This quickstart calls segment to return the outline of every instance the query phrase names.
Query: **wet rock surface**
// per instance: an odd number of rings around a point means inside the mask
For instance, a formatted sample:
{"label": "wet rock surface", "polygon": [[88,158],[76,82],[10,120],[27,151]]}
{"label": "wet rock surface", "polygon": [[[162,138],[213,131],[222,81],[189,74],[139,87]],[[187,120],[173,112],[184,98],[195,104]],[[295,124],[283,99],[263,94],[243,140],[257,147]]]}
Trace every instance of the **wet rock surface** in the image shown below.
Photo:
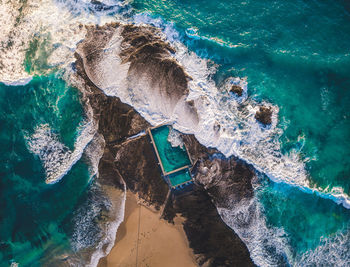
{"label": "wet rock surface", "polygon": [[256,120],[260,122],[264,125],[270,125],[272,122],[272,109],[270,107],[266,107],[262,106],[258,109],[260,110],[256,112],[255,116]]}
{"label": "wet rock surface", "polygon": [[232,85],[231,90],[230,88],[230,92],[235,94],[240,97],[243,95],[243,90],[241,86],[236,85]]}
{"label": "wet rock surface", "polygon": [[215,207],[210,196],[207,193],[202,186],[195,184],[187,189],[186,192],[173,192],[164,211],[164,218],[171,222],[176,214],[179,214],[185,218],[184,225],[184,230],[188,238],[190,247],[192,248],[196,257],[197,263],[201,266],[254,266],[249,256],[248,250],[244,244],[234,232],[225,224],[224,224]]}
{"label": "wet rock surface", "polygon": [[145,75],[151,79],[151,84],[160,90],[165,97],[179,99],[183,96],[188,94],[187,78],[188,78],[183,69],[175,60],[170,57],[171,53],[175,52],[171,46],[159,37],[159,30],[152,27],[142,27],[131,25],[125,25],[122,30],[121,35],[123,39],[121,46],[126,48],[121,51],[120,55],[124,63],[129,62],[130,64],[129,72],[132,76],[136,74],[140,76]]}
{"label": "wet rock surface", "polygon": [[[183,226],[190,245],[196,256],[197,263],[201,266],[253,266],[248,250],[235,232],[225,224],[218,213],[215,205],[224,206],[229,196],[236,200],[252,197],[253,192],[250,181],[253,173],[249,166],[233,158],[225,159],[216,149],[209,149],[201,145],[193,135],[183,135],[184,142],[195,165],[193,170],[194,176],[194,184],[183,191],[172,191],[168,198],[169,187],[162,178],[156,157],[147,135],[132,137],[150,126],[132,107],[121,102],[119,98],[105,95],[94,83],[86,73],[86,69],[91,68],[90,64],[99,58],[99,51],[92,55],[88,54],[84,55],[76,54],[76,73],[81,83],[79,87],[82,93],[85,106],[92,109],[94,119],[98,124],[98,132],[105,138],[105,146],[103,155],[99,163],[100,182],[122,189],[124,185],[148,204],[160,209],[164,205],[163,218],[171,222],[176,214],[182,215],[185,221]],[[159,45],[152,46],[142,45],[149,40],[157,39],[152,31],[143,31],[134,26],[130,27],[123,35],[130,46],[125,54],[125,60],[133,62],[135,70],[144,62],[153,61],[152,57],[161,57],[163,52],[159,50]],[[104,28],[97,28],[89,33],[88,38],[83,42],[83,46],[92,48],[96,40],[100,40],[102,44],[109,38],[108,32],[113,30],[113,26],[106,26],[106,36],[103,32]],[[175,72],[166,72],[171,73],[180,78],[173,81],[183,93],[186,88],[183,71],[176,68]],[[174,94],[173,90],[168,88],[166,94]],[[165,63],[159,67],[166,68],[170,63]],[[142,50],[142,54],[133,54],[137,50]],[[164,45],[165,49],[170,53],[171,49]],[[130,38],[136,34],[137,38]]]}

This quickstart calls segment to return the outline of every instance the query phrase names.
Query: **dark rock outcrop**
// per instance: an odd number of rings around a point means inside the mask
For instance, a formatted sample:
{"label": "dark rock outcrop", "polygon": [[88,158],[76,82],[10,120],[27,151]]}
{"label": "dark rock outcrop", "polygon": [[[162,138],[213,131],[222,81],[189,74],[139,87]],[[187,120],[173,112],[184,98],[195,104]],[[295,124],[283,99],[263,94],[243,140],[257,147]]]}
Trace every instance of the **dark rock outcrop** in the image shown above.
{"label": "dark rock outcrop", "polygon": [[243,90],[241,86],[236,85],[232,85],[231,90],[230,88],[230,92],[231,92],[235,94],[240,97],[242,96],[243,92]]}
{"label": "dark rock outcrop", "polygon": [[142,137],[129,141],[123,143],[114,147],[116,151],[115,165],[124,179],[127,186],[133,193],[137,193],[142,200],[158,209],[162,206],[166,199],[167,194],[170,189],[168,185],[161,176],[161,171],[158,166],[158,162],[154,151],[148,136],[142,136]]}
{"label": "dark rock outcrop", "polygon": [[197,161],[194,169],[194,173],[196,182],[204,186],[207,192],[213,197],[213,201],[217,203],[222,203],[221,198],[225,199],[229,196],[231,201],[238,202],[245,198],[252,198],[254,194],[251,182],[252,179],[255,174],[253,168],[242,161],[234,157],[226,158],[217,150],[212,148],[207,148],[199,143],[193,135],[183,135],[183,139],[191,157],[192,157],[193,162]]}
{"label": "dark rock outcrop", "polygon": [[256,112],[255,116],[256,120],[260,122],[265,125],[270,125],[272,122],[272,109],[270,107],[266,107],[262,106],[258,109],[260,110]]}
{"label": "dark rock outcrop", "polygon": [[215,267],[224,266],[254,266],[249,256],[249,252],[244,244],[234,232],[228,226],[224,224],[216,209],[210,197],[206,192],[203,187],[195,184],[189,191],[178,194],[174,193],[168,202],[164,212],[164,218],[172,222],[175,214],[180,214],[185,218],[184,225],[184,229],[189,241],[190,246],[193,250],[196,257],[197,263],[201,266],[211,266]]}

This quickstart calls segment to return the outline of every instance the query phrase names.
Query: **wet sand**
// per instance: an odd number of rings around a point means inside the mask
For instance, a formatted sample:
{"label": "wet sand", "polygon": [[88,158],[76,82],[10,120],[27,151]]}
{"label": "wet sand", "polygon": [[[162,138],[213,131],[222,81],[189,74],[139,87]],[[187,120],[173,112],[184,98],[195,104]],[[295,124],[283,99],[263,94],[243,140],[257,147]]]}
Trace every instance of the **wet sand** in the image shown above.
{"label": "wet sand", "polygon": [[127,193],[125,212],[125,219],[119,228],[116,237],[115,245],[108,256],[101,259],[98,265],[100,267],[132,267],[136,266],[140,267],[144,266],[157,267],[188,267],[197,266],[192,250],[188,247],[188,242],[182,227],[182,217],[174,218],[175,225],[170,224],[164,220],[160,220],[160,213],[154,211],[142,205],[138,204],[135,195],[130,192]]}

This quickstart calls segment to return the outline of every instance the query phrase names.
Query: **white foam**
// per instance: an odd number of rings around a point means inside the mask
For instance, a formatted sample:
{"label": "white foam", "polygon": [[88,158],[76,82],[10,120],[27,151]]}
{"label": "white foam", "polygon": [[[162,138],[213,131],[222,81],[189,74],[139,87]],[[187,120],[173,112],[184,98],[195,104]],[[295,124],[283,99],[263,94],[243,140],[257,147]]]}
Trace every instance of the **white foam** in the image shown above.
{"label": "white foam", "polygon": [[23,86],[29,83],[32,79],[32,77],[30,76],[28,77],[22,78],[18,80],[11,80],[9,81],[5,80],[1,81],[6,85],[11,86]]}
{"label": "white foam", "polygon": [[107,192],[112,205],[110,211],[110,212],[115,215],[113,219],[105,224],[105,237],[99,243],[91,257],[91,262],[86,266],[96,267],[100,259],[105,256],[109,254],[113,247],[115,243],[116,234],[118,229],[120,225],[124,220],[125,213],[126,191],[126,187],[124,183],[124,190],[122,193],[122,197],[116,195],[116,189],[114,188],[107,189],[107,188],[103,189]]}
{"label": "white foam", "polygon": [[[94,74],[89,76],[107,95],[118,96],[123,102],[132,106],[148,121],[153,125],[164,123],[172,123],[174,128],[184,133],[194,134],[199,142],[207,147],[214,147],[221,151],[227,157],[233,155],[238,157],[253,165],[258,171],[264,173],[275,182],[282,182],[299,188],[308,193],[317,193],[320,197],[332,199],[350,209],[350,198],[346,193],[334,188],[330,189],[324,189],[311,185],[308,175],[305,169],[305,163],[302,159],[298,150],[292,150],[287,154],[281,153],[281,145],[279,141],[284,129],[277,127],[279,108],[267,102],[262,104],[271,107],[273,112],[271,125],[266,127],[257,122],[254,116],[259,107],[258,103],[246,96],[247,84],[245,79],[234,78],[228,79],[222,88],[218,88],[210,77],[216,71],[215,66],[209,67],[208,61],[197,56],[194,52],[190,52],[179,40],[179,35],[172,24],[166,24],[160,19],[154,19],[146,14],[137,14],[134,19],[135,23],[140,25],[144,23],[151,24],[163,30],[165,39],[171,42],[172,46],[176,48],[174,59],[181,64],[192,79],[189,82],[189,94],[187,98],[174,103],[156,94],[147,76],[128,77],[129,64],[121,64],[121,60],[117,54],[120,49],[121,37],[117,31],[110,43],[106,47],[106,53],[94,70]],[[239,84],[243,89],[244,95],[238,98],[227,92],[228,84]],[[187,112],[183,105],[185,100],[192,100],[199,116],[199,120]],[[220,131],[216,130],[219,123]]]}
{"label": "white foam", "polygon": [[[237,203],[231,201],[229,195],[225,203],[228,207],[223,208],[217,205],[218,211],[224,222],[235,231],[248,248],[252,259],[257,266],[328,266],[349,266],[350,262],[349,252],[350,248],[350,225],[327,238],[321,237],[319,244],[315,249],[311,249],[304,253],[300,254],[292,249],[289,243],[289,237],[283,228],[278,228],[267,225],[263,209],[255,195],[252,199],[244,199]],[[255,189],[260,186],[256,177],[252,182]]]}
{"label": "white foam", "polygon": [[98,166],[100,160],[104,152],[105,142],[105,141],[102,135],[98,133],[97,132],[91,141],[87,146],[84,151],[85,154],[89,161],[90,174],[91,180],[94,176],[99,177]]}
{"label": "white foam", "polygon": [[39,157],[43,164],[46,174],[46,184],[52,184],[57,182],[64,176],[65,176],[75,163],[80,159],[83,152],[88,143],[91,141],[96,131],[95,123],[89,122],[81,127],[80,133],[77,138],[74,145],[74,150],[70,151],[66,146],[59,141],[59,137],[51,129],[48,124],[39,125],[35,130],[34,134],[27,138],[28,149]]}
{"label": "white foam", "polygon": [[332,236],[328,238],[321,238],[320,245],[314,249],[308,251],[301,256],[297,260],[293,265],[294,266],[350,266],[350,253],[349,255],[350,247],[350,230],[349,225],[347,228],[340,230]]}
{"label": "white foam", "polygon": [[[74,251],[85,254],[86,249],[93,249],[93,253],[89,254],[87,262],[83,261],[80,257],[78,262],[71,262],[71,266],[89,266],[93,267],[97,266],[100,259],[108,254],[114,245],[117,231],[121,223],[124,219],[124,213],[126,197],[126,187],[124,183],[124,190],[118,190],[109,186],[101,186],[97,178],[90,189],[90,195],[87,200],[77,211],[74,215],[74,231],[71,239],[71,243]],[[84,153],[90,162],[90,174],[91,178],[99,176],[98,165],[104,151],[105,143],[103,136],[98,133],[96,133],[93,139],[85,149]],[[103,210],[108,212],[108,221],[104,221],[96,226],[96,218],[99,217]]]}
{"label": "white foam", "polygon": [[138,133],[134,135],[127,138],[126,140],[132,140],[142,136],[148,135],[147,134],[145,130],[143,130]]}
{"label": "white foam", "polygon": [[171,131],[170,129],[168,137],[167,139],[169,143],[170,143],[172,147],[179,147],[183,148],[184,146],[183,140],[181,136],[180,132],[176,131],[175,129],[171,128]]}
{"label": "white foam", "polygon": [[83,0],[73,1],[37,0],[29,0],[22,3],[17,1],[1,1],[0,6],[0,42],[5,45],[0,46],[0,62],[2,66],[0,69],[0,81],[10,84],[15,84],[19,81],[28,81],[32,76],[25,71],[24,64],[26,51],[29,47],[30,42],[35,38],[41,40],[47,40],[46,48],[50,53],[48,60],[49,66],[65,68],[75,60],[73,56],[77,43],[83,39],[86,33],[85,28],[79,25],[98,24],[103,24],[107,22],[115,21],[117,12],[125,8],[126,3],[116,0],[99,1],[103,4],[109,7],[109,9],[98,9],[88,1]]}
{"label": "white foam", "polygon": [[229,208],[217,208],[220,215],[225,223],[234,230],[236,234],[238,234],[241,240],[245,243],[249,250],[251,258],[257,266],[280,266],[284,265],[283,259],[292,259],[292,254],[287,235],[282,228],[267,227],[265,217],[262,212],[259,203],[255,198],[248,201],[244,200],[236,205]]}

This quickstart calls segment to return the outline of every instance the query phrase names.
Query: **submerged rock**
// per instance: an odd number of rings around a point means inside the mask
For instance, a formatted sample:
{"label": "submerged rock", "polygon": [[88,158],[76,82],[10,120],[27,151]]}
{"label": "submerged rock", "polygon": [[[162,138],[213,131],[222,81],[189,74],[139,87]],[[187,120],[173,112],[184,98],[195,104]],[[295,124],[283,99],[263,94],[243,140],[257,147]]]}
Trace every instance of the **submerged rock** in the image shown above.
{"label": "submerged rock", "polygon": [[265,125],[270,125],[272,122],[272,111],[271,107],[266,107],[262,106],[259,108],[259,112],[258,110],[255,115],[255,119]]}
{"label": "submerged rock", "polygon": [[243,88],[241,86],[237,85],[232,85],[231,90],[230,88],[230,92],[231,92],[235,94],[240,97],[243,95]]}

